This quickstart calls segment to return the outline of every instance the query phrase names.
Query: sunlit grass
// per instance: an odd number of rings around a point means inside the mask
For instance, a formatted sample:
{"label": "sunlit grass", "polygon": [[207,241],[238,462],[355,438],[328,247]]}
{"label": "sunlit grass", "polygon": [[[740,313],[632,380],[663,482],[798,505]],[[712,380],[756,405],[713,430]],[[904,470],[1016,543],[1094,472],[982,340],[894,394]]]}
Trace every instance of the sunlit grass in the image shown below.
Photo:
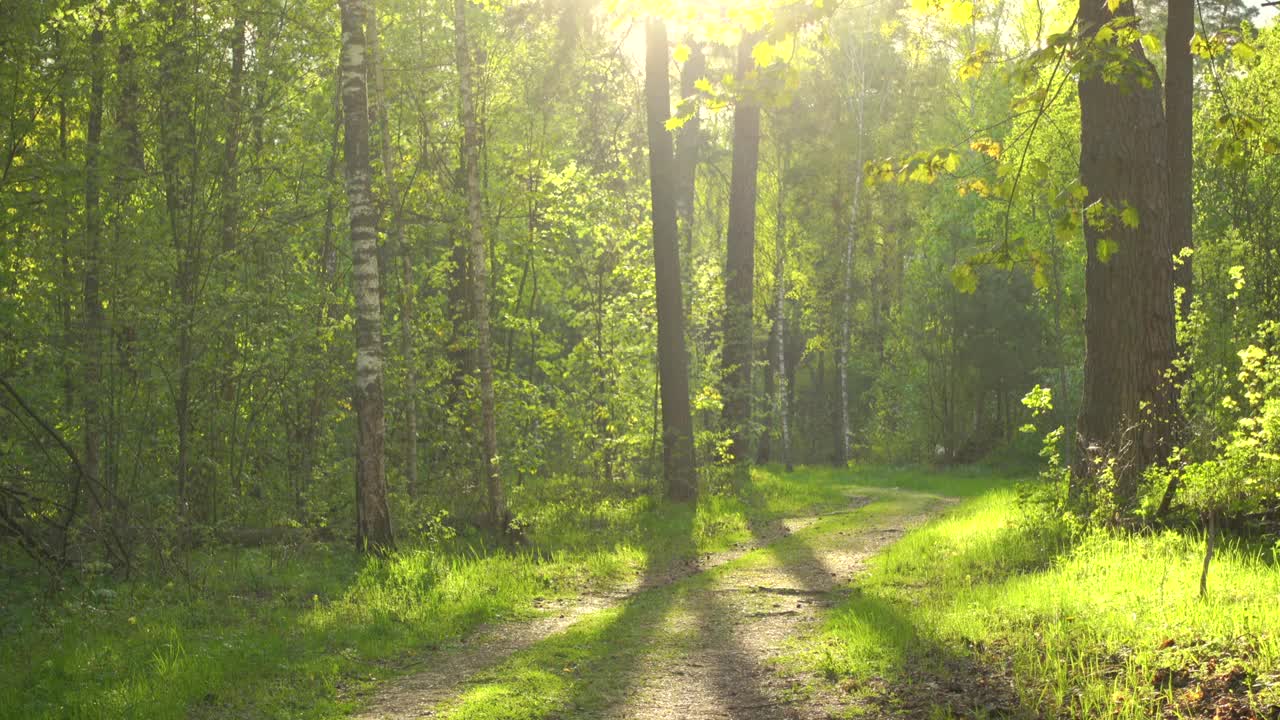
{"label": "sunlit grass", "polygon": [[1203,539],[1170,532],[1147,535],[1093,534],[1069,549],[1054,535],[1020,522],[1015,494],[1005,489],[977,499],[903,539],[876,561],[872,574],[857,584],[859,591],[829,618],[818,637],[791,660],[835,679],[850,678],[861,684],[878,677],[890,682],[919,671],[921,664],[946,655],[971,657],[998,667],[1009,661],[1023,705],[1038,712],[1083,718],[1108,717],[1141,718],[1156,717],[1179,690],[1157,682],[1161,667],[1217,661],[1236,663],[1250,673],[1268,673],[1280,666],[1280,572],[1259,552],[1229,546],[1215,561],[1208,600],[1197,597]]}

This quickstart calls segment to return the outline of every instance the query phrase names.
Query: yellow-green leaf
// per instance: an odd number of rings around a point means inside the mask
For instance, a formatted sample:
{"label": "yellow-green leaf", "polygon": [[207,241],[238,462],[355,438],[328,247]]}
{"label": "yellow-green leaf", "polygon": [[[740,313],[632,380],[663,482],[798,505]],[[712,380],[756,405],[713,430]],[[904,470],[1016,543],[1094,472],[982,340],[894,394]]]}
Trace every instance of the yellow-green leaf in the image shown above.
{"label": "yellow-green leaf", "polygon": [[1118,251],[1119,247],[1115,241],[1108,238],[1102,238],[1097,241],[1096,250],[1099,260],[1104,263],[1108,262],[1114,254]]}
{"label": "yellow-green leaf", "polygon": [[1139,225],[1139,213],[1137,209],[1127,203],[1121,213],[1121,220],[1124,225],[1132,229],[1136,229]]}
{"label": "yellow-green leaf", "polygon": [[951,277],[953,284],[959,292],[966,294],[971,294],[975,292],[978,284],[978,277],[971,265],[965,263],[961,263],[954,266],[951,273]]}

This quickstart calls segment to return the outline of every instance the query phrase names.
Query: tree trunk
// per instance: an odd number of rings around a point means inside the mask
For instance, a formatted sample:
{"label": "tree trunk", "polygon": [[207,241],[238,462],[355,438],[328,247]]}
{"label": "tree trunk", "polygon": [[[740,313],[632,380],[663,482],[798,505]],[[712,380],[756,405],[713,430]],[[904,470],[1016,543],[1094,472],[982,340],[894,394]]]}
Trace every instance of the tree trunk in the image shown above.
{"label": "tree trunk", "polygon": [[394,547],[385,476],[384,442],[385,428],[382,383],[383,368],[375,201],[372,192],[372,172],[369,153],[369,117],[367,97],[367,50],[364,23],[366,12],[364,0],[341,0],[342,41],[341,72],[345,135],[344,149],[348,206],[353,256],[354,293],[356,300],[356,370],[354,396],[357,419],[357,548],[363,551],[386,552]]}
{"label": "tree trunk", "polygon": [[[724,424],[731,436],[727,454],[733,462],[744,463],[750,458],[753,334],[755,216],[756,209],[758,157],[760,133],[760,108],[749,87],[743,89],[734,109],[732,164],[725,286],[724,332],[722,353]],[[753,40],[748,34],[739,45],[737,74],[741,85],[747,84],[747,75],[755,68],[752,54]]]}
{"label": "tree trunk", "polygon": [[[1166,70],[1165,107],[1167,126],[1167,147],[1169,167],[1169,233],[1174,254],[1193,247],[1193,197],[1192,186],[1193,164],[1193,61],[1190,46],[1194,30],[1194,0],[1168,0],[1168,18],[1166,36]],[[1189,315],[1193,287],[1192,257],[1188,256],[1175,266],[1174,277],[1176,286],[1181,289],[1180,310],[1183,319]]]}
{"label": "tree trunk", "polygon": [[684,313],[676,215],[673,146],[672,137],[664,126],[670,115],[668,64],[668,44],[665,24],[659,20],[649,20],[647,30],[645,90],[647,110],[658,331],[658,359],[660,379],[663,435],[663,466],[667,497],[679,501],[690,501],[696,497],[697,488],[687,362],[684,333]]}
{"label": "tree trunk", "polygon": [[775,265],[774,274],[773,325],[771,335],[771,343],[773,384],[771,400],[773,407],[772,415],[779,428],[779,458],[788,472],[792,470],[790,446],[787,363],[785,350],[786,334],[785,311],[786,289],[787,217],[785,209],[785,184],[789,166],[789,147],[785,146],[779,152],[779,172],[775,230]]}
{"label": "tree trunk", "polygon": [[[1143,87],[1133,71],[1122,78],[1123,85],[1107,83],[1097,72],[1084,72],[1079,81],[1081,112],[1081,182],[1088,188],[1087,207],[1101,201],[1117,211],[1127,203],[1139,211],[1139,226],[1131,228],[1117,218],[1106,231],[1086,221],[1085,236],[1087,246],[1084,395],[1078,425],[1077,488],[1096,474],[1106,462],[1114,462],[1116,505],[1124,513],[1136,502],[1138,480],[1144,468],[1164,457],[1169,441],[1164,420],[1172,410],[1172,394],[1166,375],[1174,355],[1173,265],[1169,233],[1169,174],[1159,79],[1136,42],[1129,49],[1147,73],[1152,86]],[[1089,39],[1112,17],[1105,3],[1082,0],[1080,7],[1081,33]],[[1105,263],[1099,254],[1100,242],[1116,242],[1117,251]],[[1133,16],[1133,5],[1126,2],[1119,7],[1116,15]]]}
{"label": "tree trunk", "polygon": [[488,288],[488,261],[484,236],[478,156],[482,141],[475,108],[474,85],[474,70],[469,43],[466,12],[469,0],[455,0],[455,47],[460,86],[460,122],[463,127],[463,166],[466,188],[472,299],[473,326],[476,339],[476,362],[479,378],[481,408],[482,450],[481,467],[488,498],[489,523],[494,530],[504,530],[509,521],[500,474],[496,430],[496,407],[491,349]]}
{"label": "tree trunk", "polygon": [[[1193,257],[1182,252],[1194,248],[1193,229],[1193,92],[1194,84],[1193,61],[1190,45],[1194,30],[1194,0],[1168,0],[1166,40],[1166,71],[1165,104],[1169,169],[1169,199],[1170,239],[1173,253],[1180,258],[1174,266],[1174,283],[1180,294],[1178,298],[1179,316],[1185,320],[1190,314],[1193,296]],[[1157,512],[1157,517],[1163,517],[1169,512],[1179,487],[1178,478],[1172,477],[1167,485]],[[1187,368],[1178,372],[1175,383],[1179,386],[1185,381]]]}
{"label": "tree trunk", "polygon": [[405,388],[406,400],[405,463],[406,491],[411,497],[417,494],[419,487],[418,456],[418,378],[413,349],[414,304],[412,263],[404,232],[403,208],[395,178],[396,163],[391,136],[383,76],[384,59],[381,52],[376,7],[371,1],[368,7],[367,27],[375,112],[379,126],[382,167],[391,217],[391,240],[400,262],[400,350],[406,373]]}

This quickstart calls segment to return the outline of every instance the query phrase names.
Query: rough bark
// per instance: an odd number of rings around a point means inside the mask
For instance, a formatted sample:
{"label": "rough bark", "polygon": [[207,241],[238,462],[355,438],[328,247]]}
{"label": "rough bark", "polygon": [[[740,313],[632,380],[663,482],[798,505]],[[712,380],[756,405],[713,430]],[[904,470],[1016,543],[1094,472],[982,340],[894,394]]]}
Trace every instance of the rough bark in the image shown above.
{"label": "rough bark", "polygon": [[[1134,229],[1117,220],[1104,229],[1086,221],[1085,236],[1087,246],[1084,395],[1078,425],[1079,452],[1076,468],[1076,493],[1108,462],[1113,465],[1116,482],[1114,496],[1121,513],[1135,502],[1141,470],[1164,457],[1169,439],[1164,419],[1172,409],[1172,394],[1166,376],[1174,355],[1173,265],[1169,229],[1168,167],[1165,124],[1159,80],[1137,43],[1128,49],[1138,65],[1115,84],[1106,82],[1097,72],[1086,68],[1079,80],[1081,112],[1081,180],[1088,189],[1087,206],[1101,202],[1118,210],[1127,202],[1139,212],[1139,225]],[[1112,16],[1105,3],[1081,0],[1080,21],[1082,36],[1090,39]],[[1117,243],[1118,251],[1106,262],[1099,256],[1099,245],[1105,238]],[[1115,14],[1133,16],[1133,6],[1125,2]],[[1144,87],[1136,74],[1145,74],[1151,85]]]}
{"label": "rough bark", "polygon": [[[1167,128],[1166,142],[1169,165],[1169,227],[1172,252],[1180,258],[1175,264],[1174,281],[1180,292],[1178,303],[1180,317],[1188,318],[1193,298],[1193,256],[1181,252],[1193,249],[1193,90],[1194,86],[1193,63],[1190,45],[1194,30],[1194,0],[1167,0],[1165,109]],[[1169,511],[1178,490],[1178,482],[1176,476],[1169,481],[1157,512],[1162,517]],[[1185,377],[1177,377],[1177,384],[1181,384]]]}
{"label": "rough bark", "polygon": [[[730,435],[727,455],[734,462],[746,462],[750,456],[752,391],[754,260],[757,177],[760,130],[760,108],[750,89],[746,87],[738,99],[733,115],[731,184],[725,279],[725,308],[722,352],[724,424]],[[743,38],[738,51],[737,77],[745,84],[747,75],[755,68],[752,56],[753,39],[749,36]]]}
{"label": "rough bark", "polygon": [[346,184],[353,256],[354,293],[356,301],[356,367],[354,397],[358,428],[356,493],[357,519],[357,548],[363,551],[386,552],[394,547],[390,514],[388,509],[384,451],[385,426],[382,383],[383,368],[377,239],[377,212],[372,190],[367,79],[367,48],[364,24],[366,9],[364,0],[341,0],[342,43],[341,68]]}
{"label": "rough bark", "polygon": [[496,413],[489,313],[487,249],[484,234],[479,166],[479,153],[482,141],[475,108],[474,85],[474,69],[467,28],[467,0],[455,0],[455,50],[460,89],[460,122],[463,128],[463,173],[466,187],[468,240],[476,366],[479,381],[482,442],[481,470],[487,493],[489,522],[493,530],[504,530],[509,522],[499,466],[496,427]]}
{"label": "rough bark", "polygon": [[419,489],[418,452],[418,378],[413,349],[413,328],[415,316],[412,263],[404,231],[403,209],[399,189],[395,181],[396,160],[392,143],[383,75],[384,60],[381,52],[376,7],[371,1],[368,8],[368,38],[373,84],[375,113],[378,121],[382,167],[391,217],[391,242],[399,260],[400,280],[400,309],[399,320],[401,357],[405,365],[405,464],[406,490],[410,496],[415,496]]}
{"label": "rough bark", "polygon": [[[1193,162],[1193,61],[1190,46],[1194,30],[1194,0],[1169,0],[1166,39],[1166,71],[1165,108],[1167,127],[1167,147],[1169,167],[1169,227],[1172,249],[1175,254],[1193,247],[1193,201],[1192,184]],[[1192,257],[1187,257],[1175,269],[1175,284],[1181,289],[1180,310],[1184,318],[1189,313],[1192,296]]]}
{"label": "rough bark", "polygon": [[687,501],[696,498],[696,474],[685,340],[682,289],[677,232],[673,146],[671,134],[664,128],[670,114],[667,32],[663,21],[650,20],[647,28],[645,89],[647,110],[658,331],[658,358],[661,393],[663,452],[663,466],[667,495],[672,500]]}

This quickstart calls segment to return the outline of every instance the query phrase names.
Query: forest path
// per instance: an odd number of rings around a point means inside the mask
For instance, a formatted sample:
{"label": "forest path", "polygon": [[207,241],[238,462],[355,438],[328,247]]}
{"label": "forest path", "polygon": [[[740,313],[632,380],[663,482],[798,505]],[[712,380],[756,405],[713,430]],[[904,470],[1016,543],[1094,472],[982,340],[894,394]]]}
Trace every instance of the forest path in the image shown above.
{"label": "forest path", "polygon": [[702,556],[678,566],[652,569],[634,583],[613,593],[589,595],[551,609],[551,614],[531,621],[496,625],[469,636],[460,646],[434,652],[420,659],[425,669],[384,685],[355,719],[394,720],[430,717],[571,717],[620,719],[729,718],[736,720],[831,717],[841,707],[841,699],[800,691],[806,678],[789,677],[771,663],[828,608],[847,595],[849,582],[860,572],[868,558],[953,501],[939,496],[900,491],[854,488],[849,510],[786,520],[755,529],[755,541],[732,551]]}

